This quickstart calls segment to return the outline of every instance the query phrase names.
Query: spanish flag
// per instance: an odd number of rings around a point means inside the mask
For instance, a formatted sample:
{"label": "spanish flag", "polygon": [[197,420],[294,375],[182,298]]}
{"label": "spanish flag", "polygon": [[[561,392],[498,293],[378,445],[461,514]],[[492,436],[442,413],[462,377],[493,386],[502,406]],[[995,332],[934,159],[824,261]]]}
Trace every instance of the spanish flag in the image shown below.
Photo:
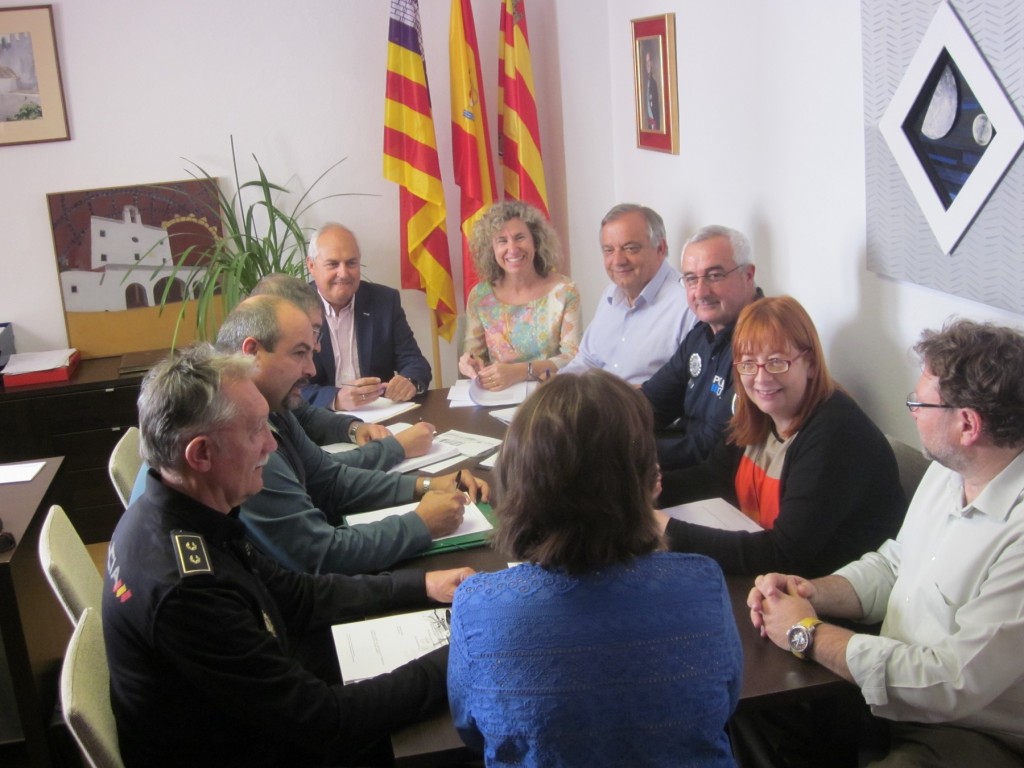
{"label": "spanish flag", "polygon": [[450,83],[453,159],[455,180],[461,190],[461,216],[464,301],[479,279],[474,268],[469,242],[473,226],[496,200],[496,190],[484,94],[481,84],[481,68],[472,10],[469,0],[452,0],[450,20]]}
{"label": "spanish flag", "polygon": [[535,206],[548,216],[547,192],[544,177],[535,95],[524,0],[502,0],[499,48],[499,87],[498,144],[503,166],[503,176],[505,197],[525,201]]}
{"label": "spanish flag", "polygon": [[434,313],[438,334],[450,342],[455,328],[456,311],[446,226],[446,211],[427,81],[417,0],[392,0],[390,13],[384,129],[384,177],[400,185],[400,207],[402,288],[425,290],[427,303]]}

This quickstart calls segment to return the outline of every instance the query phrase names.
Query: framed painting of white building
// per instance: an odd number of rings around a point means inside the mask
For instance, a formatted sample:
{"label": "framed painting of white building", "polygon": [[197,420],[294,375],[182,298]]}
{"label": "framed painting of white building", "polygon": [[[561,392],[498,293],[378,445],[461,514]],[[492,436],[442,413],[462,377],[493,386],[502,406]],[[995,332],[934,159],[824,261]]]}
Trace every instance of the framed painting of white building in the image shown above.
{"label": "framed painting of white building", "polygon": [[[190,299],[185,293],[191,274],[203,270],[203,255],[221,233],[217,196],[213,181],[203,179],[47,194],[60,287],[70,346],[80,349],[84,357],[98,357],[170,347],[178,309],[170,307],[161,312],[161,300],[165,292],[174,302]],[[179,334],[176,344],[191,341]]]}

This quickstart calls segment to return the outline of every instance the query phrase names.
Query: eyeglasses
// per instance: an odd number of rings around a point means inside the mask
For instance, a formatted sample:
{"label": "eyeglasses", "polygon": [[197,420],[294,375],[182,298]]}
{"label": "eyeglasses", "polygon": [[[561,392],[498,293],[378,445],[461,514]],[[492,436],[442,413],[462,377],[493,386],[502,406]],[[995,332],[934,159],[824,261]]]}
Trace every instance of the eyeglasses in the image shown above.
{"label": "eyeglasses", "polygon": [[912,414],[923,408],[955,409],[960,406],[940,403],[925,403],[915,400],[915,392],[909,393],[905,402],[906,406]]}
{"label": "eyeglasses", "polygon": [[683,275],[679,279],[680,284],[688,288],[696,287],[701,280],[711,284],[719,283],[741,268],[747,266],[747,264],[741,264],[729,270],[725,270],[718,268],[709,270],[702,275],[693,274],[691,273]]}
{"label": "eyeglasses", "polygon": [[767,373],[775,375],[787,372],[790,368],[792,363],[806,352],[805,350],[796,355],[792,360],[788,360],[776,358],[771,358],[764,363],[760,363],[750,360],[734,362],[734,366],[739,374],[749,376],[756,375],[759,368],[764,368]]}

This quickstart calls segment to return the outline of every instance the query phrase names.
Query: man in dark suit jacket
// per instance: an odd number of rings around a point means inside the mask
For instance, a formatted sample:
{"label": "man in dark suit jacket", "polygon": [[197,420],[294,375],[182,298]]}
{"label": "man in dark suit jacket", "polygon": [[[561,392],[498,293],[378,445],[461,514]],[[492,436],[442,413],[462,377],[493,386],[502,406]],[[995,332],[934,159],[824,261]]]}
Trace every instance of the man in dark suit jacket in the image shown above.
{"label": "man in dark suit jacket", "polygon": [[370,403],[382,395],[397,401],[405,401],[426,390],[431,380],[431,367],[421,353],[401,305],[398,291],[382,285],[361,281],[359,247],[353,232],[333,221],[321,227],[310,242],[307,265],[325,308],[325,319],[319,335],[320,350],[315,354],[316,375],[303,390],[303,397],[312,404],[337,410],[352,410]]}

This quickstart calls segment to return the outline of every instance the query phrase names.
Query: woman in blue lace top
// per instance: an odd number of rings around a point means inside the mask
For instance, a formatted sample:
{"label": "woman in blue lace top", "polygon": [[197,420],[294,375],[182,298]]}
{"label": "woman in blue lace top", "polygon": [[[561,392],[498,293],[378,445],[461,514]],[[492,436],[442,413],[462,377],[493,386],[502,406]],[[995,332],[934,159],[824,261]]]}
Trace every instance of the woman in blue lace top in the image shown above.
{"label": "woman in blue lace top", "polygon": [[493,205],[475,225],[470,244],[479,281],[467,297],[464,352],[459,361],[460,373],[478,380],[488,390],[500,390],[522,381],[547,378],[568,363],[577,354],[581,335],[580,300],[576,285],[558,271],[560,262],[558,238],[550,224],[539,210],[521,201],[506,201]]}
{"label": "woman in blue lace top", "polygon": [[522,564],[497,573],[476,573],[459,587],[453,603],[448,681],[452,717],[465,743],[483,753],[487,766],[734,766],[725,725],[737,704],[743,658],[723,575],[714,560],[698,555],[665,552],[652,509],[658,478],[652,418],[647,402],[624,381],[599,369],[557,376],[521,405],[504,441],[497,468],[500,525],[493,545]]}

